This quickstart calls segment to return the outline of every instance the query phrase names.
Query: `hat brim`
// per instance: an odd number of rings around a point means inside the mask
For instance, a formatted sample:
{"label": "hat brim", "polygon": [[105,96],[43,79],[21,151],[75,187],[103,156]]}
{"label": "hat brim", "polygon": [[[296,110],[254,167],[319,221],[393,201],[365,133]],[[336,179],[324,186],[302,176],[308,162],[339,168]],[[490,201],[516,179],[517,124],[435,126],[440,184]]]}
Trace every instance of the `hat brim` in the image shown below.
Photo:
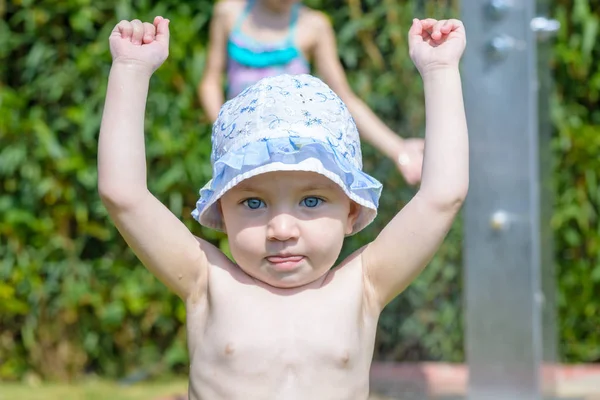
{"label": "hat brim", "polygon": [[351,162],[341,155],[328,143],[305,137],[283,137],[254,142],[240,149],[226,153],[213,165],[213,178],[200,191],[200,196],[192,215],[200,224],[220,231],[224,230],[223,220],[217,202],[227,191],[246,179],[265,173],[277,171],[302,171],[319,173],[337,184],[349,198],[360,206],[359,214],[350,235],[357,233],[370,224],[377,215],[377,208],[382,186],[377,180],[353,166]]}

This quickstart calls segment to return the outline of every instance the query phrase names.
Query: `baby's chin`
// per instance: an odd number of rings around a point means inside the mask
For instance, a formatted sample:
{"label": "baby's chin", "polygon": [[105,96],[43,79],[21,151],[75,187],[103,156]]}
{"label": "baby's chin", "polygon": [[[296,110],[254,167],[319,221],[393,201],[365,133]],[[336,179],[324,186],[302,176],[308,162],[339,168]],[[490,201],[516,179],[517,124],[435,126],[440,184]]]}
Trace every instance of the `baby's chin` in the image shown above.
{"label": "baby's chin", "polygon": [[280,289],[295,289],[302,288],[309,285],[314,282],[320,279],[324,274],[317,276],[312,276],[302,279],[295,278],[295,277],[291,279],[287,277],[280,279],[274,279],[271,277],[266,278],[263,282],[268,285],[275,288]]}
{"label": "baby's chin", "polygon": [[246,274],[270,287],[277,289],[299,289],[310,285],[321,280],[331,268],[323,268],[318,271],[308,268],[299,268],[298,270],[282,272],[283,271],[275,271],[269,268],[256,270],[252,268],[248,269],[245,268],[240,265],[240,267]]}

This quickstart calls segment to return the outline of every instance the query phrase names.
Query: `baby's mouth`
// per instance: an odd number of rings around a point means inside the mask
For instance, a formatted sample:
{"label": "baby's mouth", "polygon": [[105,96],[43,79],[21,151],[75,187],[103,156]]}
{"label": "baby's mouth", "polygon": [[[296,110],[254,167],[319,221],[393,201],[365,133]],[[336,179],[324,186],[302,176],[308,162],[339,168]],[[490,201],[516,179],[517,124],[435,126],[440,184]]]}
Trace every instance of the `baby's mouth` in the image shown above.
{"label": "baby's mouth", "polygon": [[305,257],[301,255],[276,255],[272,256],[266,257],[267,261],[272,264],[275,269],[282,270],[291,270],[295,268],[303,261]]}

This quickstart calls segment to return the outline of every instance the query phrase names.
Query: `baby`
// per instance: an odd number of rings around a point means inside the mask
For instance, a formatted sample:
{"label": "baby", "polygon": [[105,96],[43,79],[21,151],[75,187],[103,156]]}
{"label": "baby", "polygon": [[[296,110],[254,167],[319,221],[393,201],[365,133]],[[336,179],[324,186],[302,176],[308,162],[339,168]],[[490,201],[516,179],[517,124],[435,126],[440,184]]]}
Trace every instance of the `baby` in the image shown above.
{"label": "baby", "polygon": [[466,196],[468,187],[468,140],[458,64],[466,43],[462,22],[454,20],[415,19],[409,31],[410,54],[424,81],[427,120],[424,168],[419,191],[374,240],[334,267],[345,237],[363,229],[375,218],[382,185],[363,171],[358,131],[344,103],[321,81],[308,75],[284,75],[262,80],[223,105],[213,128],[212,150],[213,179],[202,189],[193,215],[202,225],[226,231],[234,262],[209,243],[193,235],[147,188],[144,140],[144,115],[150,76],[168,57],[169,21],[157,16],[153,23],[121,21],[109,37],[113,59],[99,141],[99,193],[115,225],[144,265],[186,303],[190,360],[189,399],[367,399],[369,391],[369,373],[378,318],[383,308],[409,285],[430,260],[442,242]]}

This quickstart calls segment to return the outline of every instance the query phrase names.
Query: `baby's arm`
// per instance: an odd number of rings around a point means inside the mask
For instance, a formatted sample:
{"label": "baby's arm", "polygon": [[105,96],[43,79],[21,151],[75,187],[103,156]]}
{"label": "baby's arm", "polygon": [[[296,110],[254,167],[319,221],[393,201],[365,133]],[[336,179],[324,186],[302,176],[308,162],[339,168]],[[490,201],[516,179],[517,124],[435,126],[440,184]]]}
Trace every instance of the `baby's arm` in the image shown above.
{"label": "baby's arm", "polygon": [[415,20],[409,34],[411,56],[420,72],[424,83],[426,111],[426,145],[422,183],[417,194],[395,217],[372,243],[362,252],[367,294],[379,308],[383,307],[409,285],[429,262],[443,241],[467,194],[469,177],[468,152],[468,136],[458,64],[466,42],[464,29],[460,21]]}
{"label": "baby's arm", "polygon": [[204,72],[200,83],[198,86],[198,94],[200,102],[206,114],[212,123],[217,119],[220,109],[224,102],[224,97],[222,81],[226,65],[227,51],[227,36],[228,32],[227,23],[227,7],[234,6],[228,1],[222,1],[214,5],[212,18],[210,24],[208,50]]}
{"label": "baby's arm", "polygon": [[146,167],[144,137],[144,113],[151,74],[167,59],[169,38],[168,20],[156,17],[154,24],[142,23],[138,20],[120,22],[111,33],[110,44],[113,61],[110,73],[99,139],[98,160],[98,187],[100,196],[117,228],[138,257],[149,270],[184,300],[205,292],[207,265],[205,251],[210,245],[194,237],[180,220],[176,217],[148,191],[146,180]]}
{"label": "baby's arm", "polygon": [[[352,90],[347,80],[346,75],[338,55],[335,34],[330,23],[322,13],[314,12],[313,21],[314,31],[318,32],[314,54],[315,63],[318,73],[337,95],[344,101],[353,117],[363,140],[368,142],[397,165],[408,184],[417,184],[421,178],[423,150],[423,139],[403,139],[383,123],[375,114]],[[406,164],[399,164],[398,160],[400,155],[405,155],[408,161]]]}

